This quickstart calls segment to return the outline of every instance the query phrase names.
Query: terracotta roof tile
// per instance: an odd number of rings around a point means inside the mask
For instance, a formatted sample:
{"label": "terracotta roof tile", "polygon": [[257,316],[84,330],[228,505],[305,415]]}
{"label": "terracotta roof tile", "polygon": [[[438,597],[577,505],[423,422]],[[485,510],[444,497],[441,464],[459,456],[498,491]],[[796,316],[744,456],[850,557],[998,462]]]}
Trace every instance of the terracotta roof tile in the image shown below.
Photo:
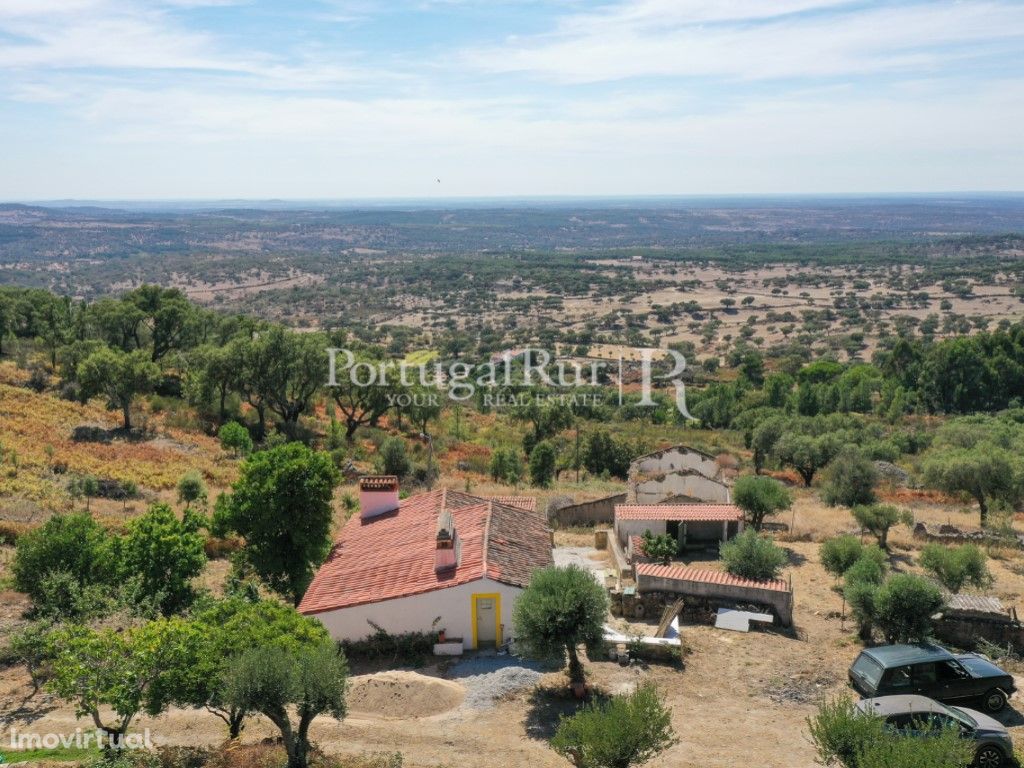
{"label": "terracotta roof tile", "polygon": [[506,496],[498,496],[488,497],[493,501],[497,503],[522,509],[529,511],[536,511],[537,505],[537,499],[533,497],[508,495]]}
{"label": "terracotta roof tile", "polygon": [[[525,586],[533,569],[552,564],[550,531],[539,515],[522,515],[522,509],[447,489],[440,489],[404,498],[397,510],[364,521],[356,514],[343,526],[331,554],[315,576],[299,607],[300,612],[308,614],[417,594],[467,583],[486,576],[504,583]],[[436,567],[436,542],[438,517],[445,509],[451,513],[459,543],[459,559],[456,567],[437,572]]]}
{"label": "terracotta roof tile", "polygon": [[635,566],[637,576],[643,576],[730,586],[763,589],[775,591],[789,592],[790,588],[787,582],[780,579],[761,581],[733,576],[727,572],[707,569],[700,569],[679,565],[671,565],[667,566],[650,563],[642,563]]}
{"label": "terracotta roof tile", "polygon": [[730,504],[695,504],[673,505],[615,505],[614,510],[615,518],[625,520],[664,520],[694,522],[703,521],[737,521],[743,519],[743,511],[737,506]]}

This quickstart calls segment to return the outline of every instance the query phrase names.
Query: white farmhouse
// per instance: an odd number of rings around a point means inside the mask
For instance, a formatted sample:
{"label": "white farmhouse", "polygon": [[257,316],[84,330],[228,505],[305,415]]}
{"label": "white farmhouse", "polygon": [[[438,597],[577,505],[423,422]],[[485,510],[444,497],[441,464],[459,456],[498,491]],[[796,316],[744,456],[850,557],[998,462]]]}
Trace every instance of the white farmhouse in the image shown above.
{"label": "white farmhouse", "polygon": [[444,631],[449,641],[459,637],[465,649],[499,646],[512,637],[512,610],[534,569],[552,565],[551,533],[543,516],[536,512],[532,499],[509,498],[488,499],[448,489],[420,493],[400,501],[397,477],[373,476],[360,479],[360,511],[346,522],[328,559],[315,576],[300,605],[300,613],[317,617],[336,640],[358,640],[372,633],[376,625],[390,633]]}

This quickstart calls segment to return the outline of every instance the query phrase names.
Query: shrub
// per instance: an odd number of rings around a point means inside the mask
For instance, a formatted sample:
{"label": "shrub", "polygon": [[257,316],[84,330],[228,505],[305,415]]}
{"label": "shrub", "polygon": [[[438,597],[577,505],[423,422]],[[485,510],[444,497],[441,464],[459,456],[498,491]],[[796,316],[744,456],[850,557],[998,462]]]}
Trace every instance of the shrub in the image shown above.
{"label": "shrub", "polygon": [[489,463],[488,470],[492,479],[497,482],[502,482],[512,485],[516,485],[521,481],[523,473],[522,461],[518,450],[508,447],[499,447],[493,452]]}
{"label": "shrub", "polygon": [[878,481],[878,474],[872,462],[865,457],[855,448],[847,447],[836,456],[823,472],[822,495],[825,502],[831,506],[841,505],[851,507],[857,505],[872,504],[876,499],[874,488]]}
{"label": "shrub", "polygon": [[925,641],[930,634],[932,628],[931,617],[940,610],[944,602],[941,594],[937,587],[925,578],[910,574],[897,574],[889,578],[878,590],[874,600],[874,621],[890,643],[904,643]]}
{"label": "shrub", "polygon": [[747,519],[756,530],[761,530],[764,519],[790,507],[792,503],[792,497],[788,489],[779,482],[771,478],[757,475],[738,477],[733,490],[733,502],[746,512]]}
{"label": "shrub", "polygon": [[821,544],[819,551],[822,565],[828,573],[838,579],[861,557],[864,548],[859,538],[849,534],[829,538]]}
{"label": "shrub", "polygon": [[407,476],[411,470],[411,464],[407,454],[404,441],[399,437],[388,437],[381,445],[379,451],[379,462],[382,474],[395,475],[401,478]]}
{"label": "shrub", "polygon": [[240,423],[232,421],[222,425],[218,432],[218,436],[223,450],[230,450],[235,456],[248,454],[252,451],[253,443],[248,430]]}
{"label": "shrub", "polygon": [[639,686],[633,693],[614,697],[603,703],[593,703],[574,715],[562,718],[550,745],[554,750],[573,761],[578,768],[627,768],[650,760],[677,742],[671,723],[671,712],[665,705],[662,697],[651,682]]}
{"label": "shrub", "polygon": [[868,505],[857,505],[852,508],[852,515],[860,526],[876,537],[879,546],[883,549],[887,548],[887,538],[890,528],[898,524],[913,525],[913,516],[909,511],[889,504],[872,504]]}
{"label": "shrub", "polygon": [[556,464],[556,453],[554,448],[548,441],[541,441],[534,446],[530,456],[529,467],[531,483],[538,487],[549,487],[554,479]]}
{"label": "shrub", "polygon": [[[849,768],[961,768],[972,763],[973,742],[962,737],[958,728],[947,728],[926,733],[904,736],[887,729],[882,718],[870,713],[861,713],[847,696],[820,705],[817,714],[807,720],[810,737],[821,765]],[[929,731],[929,725],[922,723],[919,730]]]}
{"label": "shrub", "polygon": [[669,564],[671,558],[677,554],[679,548],[678,541],[670,535],[665,534],[655,535],[649,530],[643,533],[643,550],[646,557],[663,562],[665,565]]}
{"label": "shrub", "polygon": [[197,471],[193,470],[184,474],[179,481],[177,487],[178,497],[178,501],[185,504],[186,508],[190,508],[192,504],[198,502],[205,503],[207,496],[207,488],[201,474]]}
{"label": "shrub", "polygon": [[984,551],[972,543],[950,548],[940,543],[930,543],[923,548],[919,561],[921,566],[927,570],[950,592],[958,593],[966,584],[980,589],[990,586],[993,580],[987,566],[987,557]]}
{"label": "shrub", "polygon": [[135,597],[147,602],[152,601],[161,613],[168,615],[181,611],[192,602],[194,595],[191,580],[200,574],[206,562],[203,537],[177,519],[172,509],[167,504],[153,504],[145,514],[131,523],[126,537],[118,542],[118,566],[122,580],[136,579],[137,591]]}
{"label": "shrub", "polygon": [[105,530],[86,513],[56,514],[41,527],[22,535],[18,540],[12,567],[15,588],[30,595],[39,609],[46,597],[42,588],[46,575],[58,571],[69,575],[79,587],[112,583],[112,573],[109,538]]}
{"label": "shrub", "polygon": [[838,764],[850,768],[855,768],[858,755],[865,745],[883,738],[885,733],[884,720],[876,715],[860,713],[851,699],[845,696],[821,703],[816,714],[807,719],[809,734],[816,751],[819,763],[826,766]]}
{"label": "shrub", "polygon": [[721,558],[728,572],[739,577],[756,580],[765,580],[777,578],[781,570],[788,560],[786,553],[770,539],[762,536],[752,529],[747,529],[732,540],[721,545]]}

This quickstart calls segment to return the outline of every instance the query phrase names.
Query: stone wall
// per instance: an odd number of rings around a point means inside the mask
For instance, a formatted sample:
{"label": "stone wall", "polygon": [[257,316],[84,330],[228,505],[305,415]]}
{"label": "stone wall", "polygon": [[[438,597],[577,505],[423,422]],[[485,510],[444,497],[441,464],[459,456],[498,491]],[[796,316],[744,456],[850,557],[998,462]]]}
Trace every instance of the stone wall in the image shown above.
{"label": "stone wall", "polygon": [[614,523],[614,507],[618,504],[626,503],[626,492],[615,495],[563,507],[552,512],[550,516],[550,521],[560,526],[610,524]]}

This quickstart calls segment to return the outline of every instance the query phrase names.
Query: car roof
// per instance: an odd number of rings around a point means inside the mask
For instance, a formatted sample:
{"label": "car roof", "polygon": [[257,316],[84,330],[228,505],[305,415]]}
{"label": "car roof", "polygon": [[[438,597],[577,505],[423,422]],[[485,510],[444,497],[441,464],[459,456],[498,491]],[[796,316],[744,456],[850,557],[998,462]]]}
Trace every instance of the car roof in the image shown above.
{"label": "car roof", "polygon": [[919,695],[908,694],[904,695],[893,695],[870,698],[859,701],[857,707],[863,711],[870,711],[882,716],[887,716],[897,714],[927,712],[944,712],[948,709],[943,705],[927,697]]}
{"label": "car roof", "polygon": [[937,645],[926,643],[907,645],[895,645],[881,646],[864,650],[862,653],[872,658],[884,667],[892,667],[923,662],[948,660],[954,658],[953,654],[948,650]]}

